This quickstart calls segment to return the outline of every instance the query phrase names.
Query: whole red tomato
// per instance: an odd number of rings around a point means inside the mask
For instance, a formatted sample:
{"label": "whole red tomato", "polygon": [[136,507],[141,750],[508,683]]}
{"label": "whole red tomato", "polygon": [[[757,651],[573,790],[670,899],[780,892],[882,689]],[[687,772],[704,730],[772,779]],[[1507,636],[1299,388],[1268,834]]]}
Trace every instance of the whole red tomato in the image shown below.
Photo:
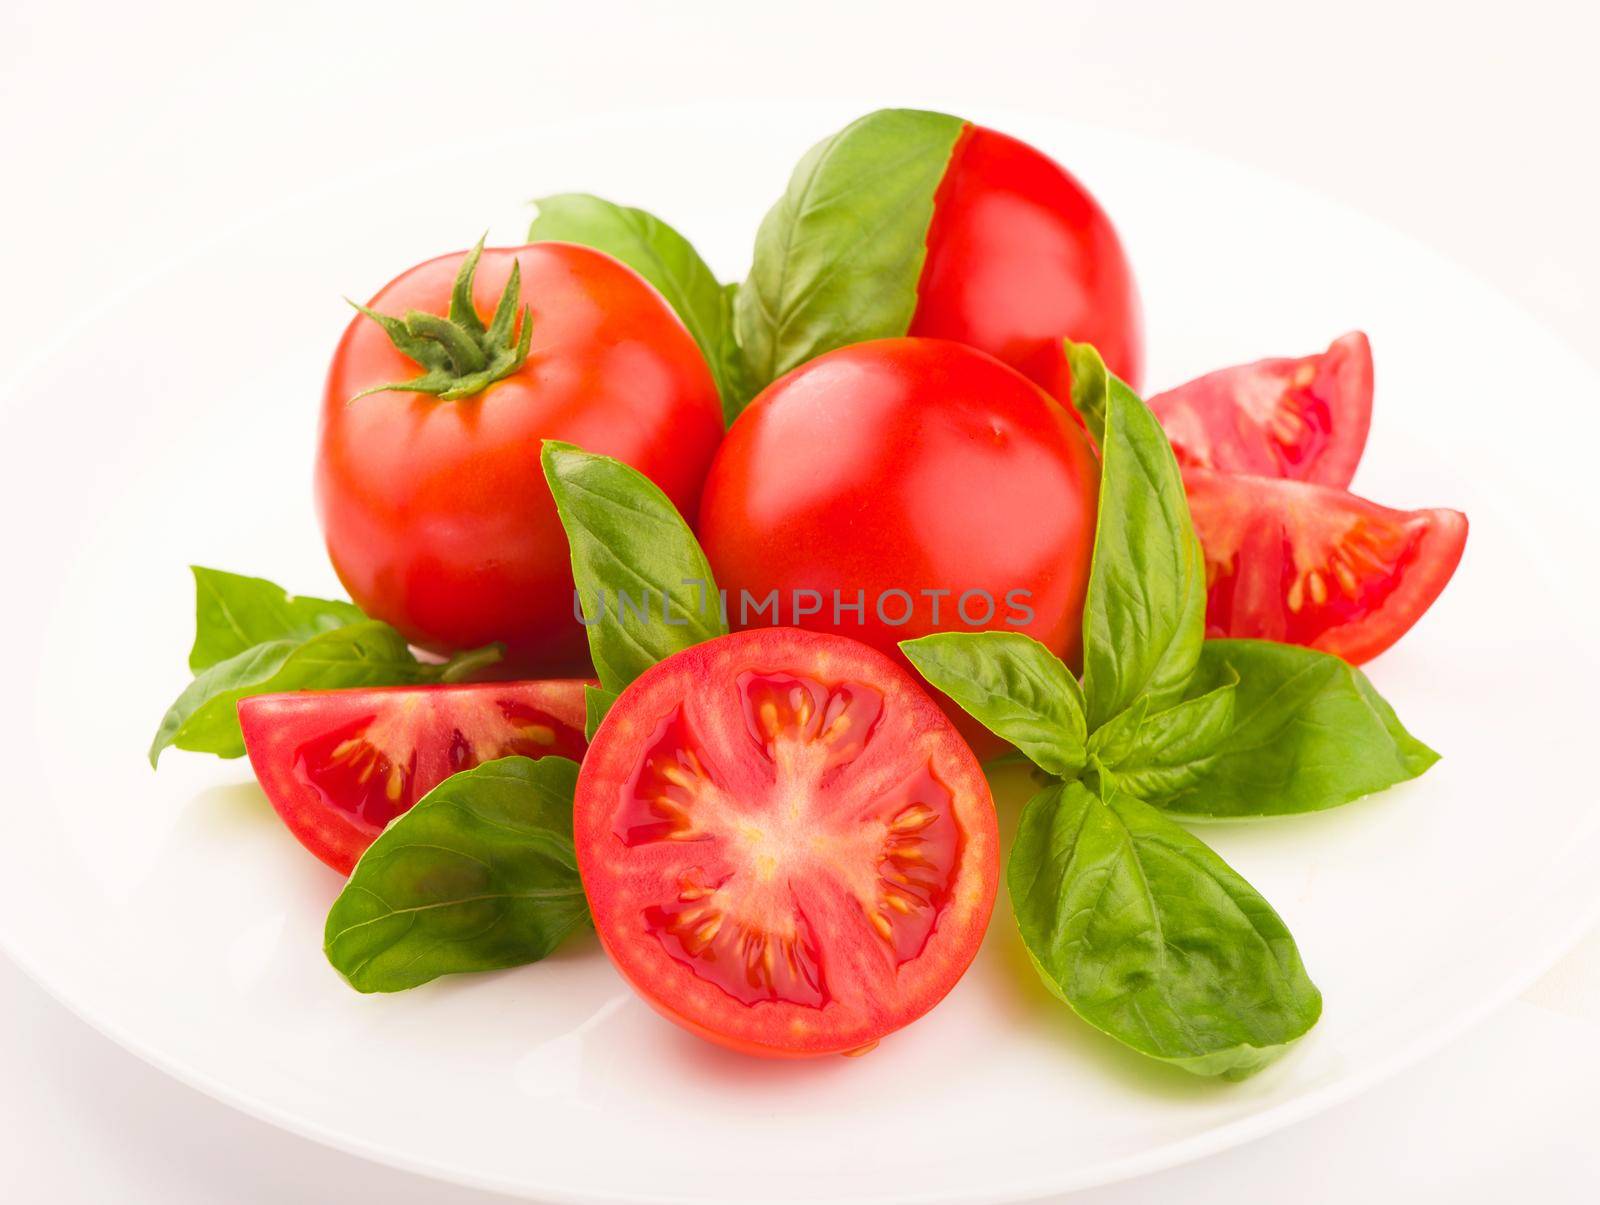
{"label": "whole red tomato", "polygon": [[[735,628],[782,624],[851,636],[898,657],[897,642],[942,630],[996,629],[1025,632],[1073,664],[1081,656],[1081,623],[1095,530],[1099,470],[1090,442],[1075,420],[1036,385],[990,356],[960,343],[900,337],[858,344],[819,356],[770,385],[732,425],[708,475],[700,512],[700,537],[717,582],[728,594],[728,617]],[[776,611],[761,607],[776,590]],[[979,731],[959,716],[964,734]]]}
{"label": "whole red tomato", "polygon": [[968,126],[959,138],[936,197],[910,335],[950,339],[976,346],[1024,373],[1065,403],[1071,387],[1060,343],[1064,337],[1094,345],[1112,371],[1137,390],[1143,373],[1142,309],[1127,256],[1107,215],[1071,173],[1026,143],[985,127]]}
{"label": "whole red tomato", "polygon": [[634,272],[604,253],[570,244],[543,243],[524,247],[451,254],[417,265],[384,287],[344,332],[328,374],[316,467],[317,500],[330,558],[355,603],[422,646],[444,652],[504,641],[510,665],[529,673],[585,673],[587,645],[574,614],[568,544],[538,461],[543,439],[557,439],[618,458],[651,477],[682,512],[692,514],[723,425],[713,379],[694,341],[664,300]]}

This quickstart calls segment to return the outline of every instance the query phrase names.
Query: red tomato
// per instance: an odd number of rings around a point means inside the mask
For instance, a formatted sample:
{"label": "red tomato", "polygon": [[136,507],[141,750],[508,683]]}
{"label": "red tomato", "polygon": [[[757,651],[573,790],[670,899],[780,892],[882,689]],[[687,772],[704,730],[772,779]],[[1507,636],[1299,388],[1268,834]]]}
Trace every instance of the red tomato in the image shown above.
{"label": "red tomato", "polygon": [[562,680],[295,692],[252,696],[239,701],[238,710],[246,747],[256,777],[277,812],[301,843],[329,866],[346,874],[386,825],[449,775],[506,755],[540,757],[551,753],[580,760],[585,748],[583,682]]}
{"label": "red tomato", "polygon": [[924,691],[888,658],[854,641],[787,628],[726,636],[676,654],[647,671],[620,696],[596,734],[577,783],[574,830],[579,866],[601,942],[629,982],[656,1010],[703,1037],[743,1051],[775,1057],[859,1052],[927,1012],[950,990],[974,958],[992,911],[998,879],[998,833],[990,791],[976,759]]}
{"label": "red tomato", "polygon": [[[516,262],[531,329],[531,350],[522,366],[473,396],[452,400],[406,391],[355,395],[386,383],[407,381],[422,372],[373,319],[360,315],[350,323],[334,356],[326,387],[316,473],[318,505],[331,559],[350,596],[364,611],[397,627],[411,642],[443,652],[500,641],[509,645],[509,664],[525,672],[587,673],[586,642],[573,610],[569,549],[539,463],[542,439],[558,439],[623,460],[652,478],[682,511],[692,514],[723,423],[713,379],[692,338],[662,298],[633,271],[601,252],[564,243],[484,251],[470,290],[481,321],[493,312]],[[424,263],[385,286],[370,303],[382,315],[444,314],[465,255],[460,252]]]}
{"label": "red tomato", "polygon": [[[770,385],[732,425],[708,476],[700,514],[699,535],[718,584],[728,592],[729,621],[738,628],[780,623],[851,636],[898,657],[897,642],[941,630],[986,628],[1026,632],[1073,664],[1081,657],[1082,612],[1095,530],[1099,468],[1090,444],[1080,426],[1039,388],[991,357],[962,344],[904,337],[858,344],[817,357]],[[963,731],[986,752],[997,743],[952,705]],[[752,609],[776,590],[777,613]]]}
{"label": "red tomato", "polygon": [[1404,512],[1383,507],[1336,488],[1299,482],[1187,470],[1184,476],[1196,530],[1204,549],[1209,583],[1207,617],[1208,636],[1260,638],[1315,647],[1359,664],[1385,650],[1413,626],[1446,586],[1462,555],[1468,527],[1465,515],[1445,508]]}
{"label": "red tomato", "polygon": [[1219,370],[1149,399],[1149,405],[1160,420],[1182,465],[1268,477],[1282,477],[1344,487],[1353,476],[1367,440],[1373,401],[1373,367],[1370,346],[1364,333],[1354,332],[1336,339],[1324,353],[1296,359],[1276,358]]}
{"label": "red tomato", "polygon": [[1026,374],[1063,402],[1070,401],[1070,382],[1062,349],[1062,337],[1093,344],[1114,373],[1137,390],[1144,367],[1141,305],[1128,260],[1109,218],[1083,186],[1057,163],[1021,141],[984,127],[970,126],[962,133],[937,193],[910,335],[951,339],[978,347]]}

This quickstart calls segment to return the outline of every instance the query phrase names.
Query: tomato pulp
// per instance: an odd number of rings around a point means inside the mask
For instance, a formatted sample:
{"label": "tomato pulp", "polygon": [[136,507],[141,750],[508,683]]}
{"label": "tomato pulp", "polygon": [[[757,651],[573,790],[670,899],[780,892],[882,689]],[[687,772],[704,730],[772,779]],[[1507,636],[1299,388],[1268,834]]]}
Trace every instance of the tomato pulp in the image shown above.
{"label": "tomato pulp", "polygon": [[657,1011],[701,1036],[742,1051],[779,1057],[858,1052],[929,1011],[955,984],[975,955],[991,914],[998,880],[998,835],[991,796],[978,762],[927,694],[891,660],[853,640],[790,629],[770,629],[720,638],[674,655],[647,671],[621,695],[596,733],[578,780],[574,827],[578,862],[600,940],[627,980]]}
{"label": "tomato pulp", "polygon": [[968,126],[959,138],[937,192],[909,335],[951,339],[980,348],[1024,373],[1066,404],[1071,398],[1062,338],[1093,344],[1113,372],[1137,390],[1143,373],[1142,309],[1128,258],[1108,216],[1080,182],[1054,161],[1020,140],[981,126]]}
{"label": "tomato pulp", "polygon": [[1441,593],[1460,561],[1467,535],[1467,517],[1447,508],[1399,512],[1335,488],[1307,483],[1187,469],[1184,476],[1192,517],[1205,554],[1208,585],[1207,627],[1209,636],[1261,638],[1316,647],[1358,664],[1381,653],[1408,631]]}
{"label": "tomato pulp", "polygon": [[1365,335],[1354,331],[1335,340],[1325,352],[1301,358],[1275,358],[1218,370],[1150,398],[1148,404],[1161,422],[1181,465],[1267,477],[1280,477],[1338,486],[1349,484],[1364,450],[1372,414],[1374,379],[1371,347]]}
{"label": "tomato pulp", "polygon": [[[517,333],[532,323],[526,358],[515,370],[472,395],[451,400],[414,391],[361,392],[418,377],[421,366],[398,349],[379,322],[359,314],[347,328],[332,361],[324,399],[316,472],[317,501],[330,557],[351,598],[368,614],[393,624],[411,642],[443,653],[503,641],[518,673],[588,673],[586,641],[574,614],[568,544],[538,462],[543,439],[557,439],[618,458],[652,478],[683,513],[692,514],[723,424],[716,388],[699,349],[665,301],[633,271],[602,252],[569,244],[543,243],[519,248],[485,250],[468,285],[480,326],[494,312],[516,264],[520,277]],[[466,254],[457,253],[426,262],[395,279],[374,297],[369,308],[383,315],[445,315]]]}
{"label": "tomato pulp", "polygon": [[383,828],[449,775],[499,757],[559,755],[581,760],[585,749],[583,681],[571,680],[293,692],[246,697],[238,707],[247,752],[258,781],[278,814],[303,845],[330,866],[346,875]]}

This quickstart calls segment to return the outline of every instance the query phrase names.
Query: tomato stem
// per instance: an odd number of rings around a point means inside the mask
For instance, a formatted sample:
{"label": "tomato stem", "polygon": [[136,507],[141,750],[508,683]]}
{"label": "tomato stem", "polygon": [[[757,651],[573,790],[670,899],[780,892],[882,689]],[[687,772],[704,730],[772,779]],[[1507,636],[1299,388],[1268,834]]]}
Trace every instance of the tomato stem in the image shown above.
{"label": "tomato stem", "polygon": [[504,646],[497,643],[455,654],[440,668],[439,679],[440,683],[455,683],[465,681],[477,672],[500,662],[504,655]]}
{"label": "tomato stem", "polygon": [[470,333],[444,317],[424,312],[408,311],[405,321],[410,334],[438,342],[448,357],[455,372],[464,375],[482,371],[487,362],[487,356]]}
{"label": "tomato stem", "polygon": [[378,392],[403,391],[426,394],[448,401],[470,398],[524,367],[531,343],[531,307],[521,306],[521,334],[515,338],[520,297],[520,265],[515,259],[491,322],[486,328],[472,303],[472,284],[484,243],[482,238],[464,259],[453,285],[448,316],[409,310],[403,319],[375,311],[352,301],[354,308],[380,325],[395,347],[425,371],[411,380],[377,385],[359,392],[350,401]]}

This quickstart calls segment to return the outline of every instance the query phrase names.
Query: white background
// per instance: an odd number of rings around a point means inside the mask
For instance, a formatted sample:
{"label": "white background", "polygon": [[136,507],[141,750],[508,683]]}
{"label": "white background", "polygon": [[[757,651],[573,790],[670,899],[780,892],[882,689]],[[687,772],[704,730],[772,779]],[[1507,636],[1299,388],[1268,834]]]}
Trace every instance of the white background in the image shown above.
{"label": "white background", "polygon": [[[0,374],[19,366],[80,306],[156,267],[187,242],[322,181],[404,158],[426,174],[432,149],[515,125],[700,100],[829,97],[879,104],[1030,108],[1200,147],[1289,176],[1417,235],[1513,296],[1600,365],[1600,186],[1594,149],[1600,98],[1594,6],[1523,0],[1515,5],[1369,3],[1297,4],[976,3],[598,4],[273,5],[5,3],[0,10],[0,216]],[[1592,1086],[1600,1076],[1600,936],[1593,936],[1542,982],[1462,1042],[1369,1095],[1274,1138],[1142,1181],[1073,1198],[1096,1205],[1228,1197],[1237,1203],[1366,1199],[1591,1201],[1600,1187]],[[165,1078],[78,1023],[7,963],[0,962],[0,1199],[22,1201],[272,1202],[347,1198],[460,1203],[498,1200],[389,1171],[276,1132]],[[1508,448],[1538,437],[1537,400],[1516,394],[1515,347],[1461,347],[1504,385]],[[196,304],[239,306],[242,364],[264,351],[249,345],[249,280],[234,297],[196,299]],[[182,373],[182,315],[174,315],[168,362]],[[92,683],[86,683],[85,756],[93,756]]]}

